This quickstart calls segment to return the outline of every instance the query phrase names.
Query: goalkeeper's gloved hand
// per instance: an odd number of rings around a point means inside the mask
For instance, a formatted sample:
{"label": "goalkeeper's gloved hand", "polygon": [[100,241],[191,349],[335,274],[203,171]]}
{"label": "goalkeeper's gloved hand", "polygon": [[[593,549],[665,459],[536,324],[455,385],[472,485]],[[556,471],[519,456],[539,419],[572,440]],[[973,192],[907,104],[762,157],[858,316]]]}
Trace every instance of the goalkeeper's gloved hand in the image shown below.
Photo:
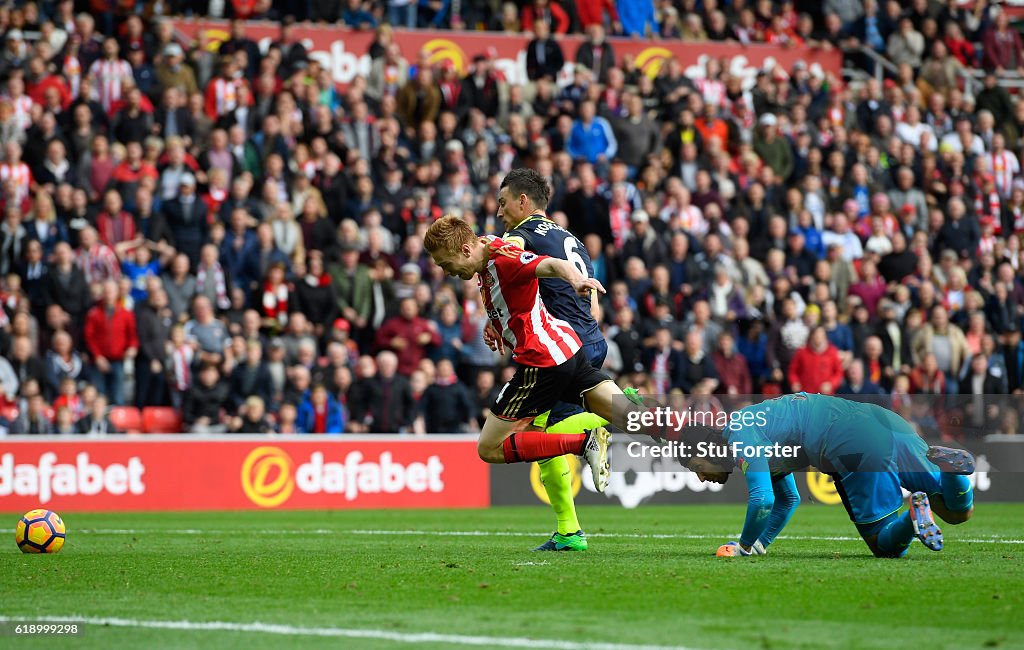
{"label": "goalkeeper's gloved hand", "polygon": [[754,555],[757,553],[744,550],[738,541],[731,541],[719,547],[716,553],[716,557],[744,557]]}

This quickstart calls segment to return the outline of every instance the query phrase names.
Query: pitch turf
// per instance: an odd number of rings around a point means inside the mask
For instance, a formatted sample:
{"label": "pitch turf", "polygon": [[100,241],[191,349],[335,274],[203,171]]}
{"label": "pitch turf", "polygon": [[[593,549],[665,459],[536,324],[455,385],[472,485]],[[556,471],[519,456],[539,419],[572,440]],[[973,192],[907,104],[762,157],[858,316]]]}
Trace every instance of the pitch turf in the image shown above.
{"label": "pitch turf", "polygon": [[[89,623],[70,647],[108,648],[309,647],[446,649],[465,637],[547,640],[531,647],[592,648],[598,642],[711,648],[910,648],[1024,647],[1024,569],[1024,505],[980,504],[972,521],[960,527],[944,526],[948,548],[935,554],[916,542],[904,560],[874,560],[840,508],[804,505],[766,558],[719,559],[711,556],[719,544],[733,538],[742,520],[742,506],[646,507],[631,511],[613,507],[582,508],[580,515],[591,536],[591,550],[582,554],[531,553],[528,549],[544,540],[551,514],[540,507],[461,511],[369,511],[98,515],[63,512],[69,533],[66,548],[55,556],[22,555],[12,540],[17,515],[5,516],[12,532],[0,550],[0,617],[118,617],[126,627]],[[134,621],[273,623],[297,637],[254,631],[135,628]],[[373,631],[368,638],[306,636],[307,628],[320,628]],[[441,643],[413,633],[458,635]],[[379,638],[382,631],[400,633],[402,641]],[[0,637],[0,647],[14,647],[14,637]],[[423,534],[379,534],[365,531],[412,531]],[[488,534],[452,535],[451,531],[484,531]]]}

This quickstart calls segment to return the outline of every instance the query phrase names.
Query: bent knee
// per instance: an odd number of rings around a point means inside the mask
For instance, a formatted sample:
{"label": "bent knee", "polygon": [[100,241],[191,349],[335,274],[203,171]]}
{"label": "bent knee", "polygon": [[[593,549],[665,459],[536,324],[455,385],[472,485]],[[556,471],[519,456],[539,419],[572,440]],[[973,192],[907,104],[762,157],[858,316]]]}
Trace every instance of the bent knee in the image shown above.
{"label": "bent knee", "polygon": [[876,558],[880,558],[895,559],[903,557],[907,553],[907,548],[903,548],[896,552],[882,550],[878,545],[878,535],[870,537],[865,537],[864,540],[866,544]]}
{"label": "bent knee", "polygon": [[483,444],[479,444],[477,449],[479,458],[485,462],[493,464],[500,464],[505,463],[504,452],[501,446],[495,447]]}
{"label": "bent knee", "polygon": [[969,509],[961,512],[947,511],[938,513],[941,519],[948,524],[955,525],[961,524],[971,519],[973,512],[973,506]]}

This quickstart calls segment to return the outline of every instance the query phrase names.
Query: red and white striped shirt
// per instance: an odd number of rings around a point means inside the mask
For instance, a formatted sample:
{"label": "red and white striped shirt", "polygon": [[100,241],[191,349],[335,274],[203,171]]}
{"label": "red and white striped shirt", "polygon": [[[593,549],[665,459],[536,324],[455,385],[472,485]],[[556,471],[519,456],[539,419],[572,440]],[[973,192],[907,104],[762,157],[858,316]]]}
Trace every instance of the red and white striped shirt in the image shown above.
{"label": "red and white striped shirt", "polygon": [[116,280],[120,278],[120,266],[116,256],[111,248],[102,244],[98,244],[90,250],[78,250],[76,262],[89,284],[100,282],[110,279]]}
{"label": "red and white striped shirt", "polygon": [[1005,198],[1009,198],[1011,194],[1014,177],[1020,173],[1020,166],[1016,155],[1010,151],[1006,150],[999,153],[991,152],[988,156],[988,162],[989,168],[994,177],[996,188],[1001,197]]}
{"label": "red and white striped shirt", "polygon": [[219,76],[210,81],[207,87],[205,97],[205,113],[214,120],[238,107],[238,89],[244,82],[243,80],[227,79]]}
{"label": "red and white striped shirt", "polygon": [[32,121],[31,110],[34,103],[29,95],[21,95],[14,97],[5,94],[4,98],[12,104],[15,121],[22,130],[27,130],[33,125]]}
{"label": "red and white striped shirt", "polygon": [[113,104],[122,98],[124,81],[133,79],[132,68],[127,61],[120,59],[112,61],[105,59],[101,59],[94,62],[90,68],[89,73],[96,79],[94,93],[97,100],[102,106],[105,111],[109,112]]}
{"label": "red and white striped shirt", "polygon": [[522,365],[543,368],[557,366],[570,359],[581,347],[580,340],[569,324],[552,316],[541,301],[536,266],[547,257],[538,255],[495,237],[490,237],[487,268],[478,276],[480,289],[489,320],[513,350],[513,359]]}
{"label": "red and white striped shirt", "polygon": [[22,161],[14,165],[7,163],[0,164],[0,184],[6,183],[7,180],[13,180],[17,190],[17,198],[18,202],[24,201],[29,195],[32,179],[31,171],[27,164]]}

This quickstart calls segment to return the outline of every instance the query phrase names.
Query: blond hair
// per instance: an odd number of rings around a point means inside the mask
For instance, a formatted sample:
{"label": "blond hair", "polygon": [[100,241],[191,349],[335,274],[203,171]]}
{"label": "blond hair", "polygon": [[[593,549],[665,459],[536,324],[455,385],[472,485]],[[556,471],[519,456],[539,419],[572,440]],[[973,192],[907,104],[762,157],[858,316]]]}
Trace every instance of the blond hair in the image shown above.
{"label": "blond hair", "polygon": [[467,222],[460,218],[445,214],[431,225],[424,236],[423,243],[426,250],[430,253],[441,251],[453,254],[458,253],[464,244],[472,242],[476,237],[473,230]]}

